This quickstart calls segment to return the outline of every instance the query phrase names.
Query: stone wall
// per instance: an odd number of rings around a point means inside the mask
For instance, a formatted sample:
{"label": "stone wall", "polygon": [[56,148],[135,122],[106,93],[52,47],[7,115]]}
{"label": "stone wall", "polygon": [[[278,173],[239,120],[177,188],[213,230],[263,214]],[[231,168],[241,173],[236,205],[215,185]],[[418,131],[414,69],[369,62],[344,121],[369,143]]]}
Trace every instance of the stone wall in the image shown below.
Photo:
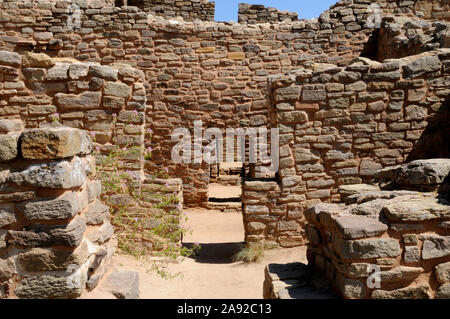
{"label": "stone wall", "polygon": [[384,167],[401,164],[412,158],[449,157],[449,92],[448,87],[449,71],[446,67],[450,57],[448,48],[440,51],[414,56],[404,60],[390,60],[384,64],[359,57],[353,64],[342,68],[331,65],[315,65],[315,71],[299,70],[288,75],[272,78],[272,126],[280,128],[280,153],[279,186],[276,182],[264,183],[246,182],[243,189],[244,220],[247,225],[247,240],[252,241],[264,238],[281,242],[286,241],[285,234],[289,234],[289,244],[303,244],[304,224],[303,210],[316,202],[340,202],[338,187],[342,185],[373,182],[375,172]]}
{"label": "stone wall", "polygon": [[204,21],[214,21],[215,15],[215,2],[211,2],[208,0],[192,0],[188,1],[170,0],[116,0],[116,6],[119,7],[124,5],[135,6],[147,12],[168,18],[183,17],[184,20],[189,21],[197,19]]}
{"label": "stone wall", "polygon": [[381,183],[382,191],[371,186],[365,185],[342,186],[341,190],[345,204],[318,204],[308,209],[305,214],[308,221],[306,229],[308,236],[308,257],[309,265],[326,276],[337,294],[342,298],[363,299],[409,299],[450,298],[450,238],[449,234],[450,216],[449,185],[450,159],[435,159],[414,161],[404,165],[382,170],[377,175],[383,180],[387,178],[391,183],[395,182],[397,190],[387,191],[386,183]]}
{"label": "stone wall", "polygon": [[15,52],[0,51],[0,55],[2,91],[2,103],[3,107],[0,111],[0,118],[22,119],[25,128],[35,128],[54,122],[58,122],[64,125],[88,131],[95,141],[95,145],[100,153],[107,154],[113,145],[117,145],[121,147],[136,148],[137,155],[123,159],[123,169],[130,172],[139,184],[143,179],[145,125],[146,97],[143,72],[126,65],[101,66],[97,63],[82,63],[70,58],[51,58],[44,54],[26,52],[23,57]]}
{"label": "stone wall", "polygon": [[22,131],[20,120],[1,120],[0,185],[0,298],[76,298],[86,289],[92,290],[107,271],[116,243],[113,235],[114,231],[109,219],[109,209],[100,202],[101,183],[92,179],[95,172],[95,160],[91,155],[93,145],[87,133],[74,128],[43,128]]}
{"label": "stone wall", "polygon": [[288,19],[291,21],[298,21],[298,13],[295,12],[281,11],[275,8],[270,7],[266,7],[263,5],[252,5],[244,3],[239,3],[238,22],[241,23],[253,24],[262,23],[275,23],[282,22]]}
{"label": "stone wall", "polygon": [[[168,167],[170,176],[182,178],[183,182],[185,204],[189,206],[204,205],[207,200],[210,168],[206,165],[178,165],[169,160],[173,144],[169,136],[176,127],[193,127],[194,120],[203,120],[204,127],[223,127],[270,126],[267,81],[269,76],[287,72],[318,62],[345,65],[366,50],[368,40],[374,30],[367,22],[373,11],[369,6],[371,2],[361,0],[348,2],[340,2],[321,15],[319,19],[272,24],[247,25],[210,22],[191,22],[169,21],[163,18],[149,15],[135,7],[123,7],[99,6],[99,0],[80,5],[81,26],[69,28],[66,20],[74,13],[67,9],[68,2],[4,1],[0,3],[0,49],[20,52],[29,51],[44,52],[51,56],[74,58],[83,62],[96,62],[107,66],[118,62],[125,63],[144,71],[147,100],[145,122],[146,130],[152,130],[152,141],[145,140],[145,146],[153,149],[152,160],[144,163],[146,173],[153,173]],[[424,11],[424,18],[444,18],[449,6],[445,1],[433,1],[433,6],[429,6],[430,1],[407,2],[406,1],[377,1],[384,13],[398,13],[419,14],[418,9]],[[23,106],[23,102],[7,108],[16,110]]]}

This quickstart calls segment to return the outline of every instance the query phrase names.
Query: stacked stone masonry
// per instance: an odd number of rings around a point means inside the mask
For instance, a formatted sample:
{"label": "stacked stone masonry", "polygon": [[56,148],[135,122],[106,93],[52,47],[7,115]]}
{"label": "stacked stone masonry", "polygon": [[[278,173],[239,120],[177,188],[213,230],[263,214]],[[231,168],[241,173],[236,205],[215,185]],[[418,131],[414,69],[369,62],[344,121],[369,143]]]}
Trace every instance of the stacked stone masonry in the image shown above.
{"label": "stacked stone masonry", "polygon": [[[434,159],[414,161],[408,164],[382,170],[377,173],[377,177],[381,179],[380,188],[370,185],[358,185],[342,186],[340,190],[344,204],[318,204],[308,209],[305,214],[308,221],[306,229],[308,237],[308,257],[309,265],[326,276],[337,294],[342,298],[363,299],[371,298],[376,299],[450,299],[449,267],[450,263],[450,238],[449,234],[450,216],[450,184],[448,178],[450,171],[450,159]],[[392,189],[391,183],[383,183],[387,179],[395,182],[396,190],[385,190]]]}
{"label": "stacked stone masonry", "polygon": [[187,1],[173,0],[116,0],[116,7],[127,6],[135,6],[146,12],[149,12],[156,15],[168,18],[182,17],[186,21],[198,20],[207,21],[214,21],[215,15],[215,2],[211,2],[208,0],[191,0]]}
{"label": "stacked stone masonry", "polygon": [[305,222],[303,214],[304,209],[317,202],[340,202],[338,186],[373,182],[375,172],[381,168],[404,163],[416,158],[439,157],[450,157],[449,144],[449,71],[446,66],[450,60],[450,49],[439,49],[438,51],[426,53],[401,60],[391,60],[381,63],[360,57],[347,67],[323,64],[316,64],[314,71],[299,70],[285,76],[272,78],[272,113],[273,126],[280,128],[280,168],[278,173],[280,182],[246,182],[243,189],[244,217],[248,242],[264,238],[277,241],[283,246],[300,245],[304,243]]}
{"label": "stacked stone masonry", "polygon": [[[149,14],[133,6],[113,7],[110,2],[94,1],[77,3],[81,14],[80,25],[66,24],[72,14],[66,1],[1,1],[0,6],[0,48],[20,53],[29,51],[42,52],[56,58],[51,65],[22,67],[22,81],[18,58],[5,57],[6,63],[2,63],[2,118],[22,118],[27,128],[39,127],[43,122],[51,122],[50,114],[57,111],[66,125],[96,131],[96,139],[106,151],[114,143],[134,144],[141,149],[152,148],[151,160],[139,158],[130,161],[127,169],[135,171],[141,181],[147,176],[168,168],[169,176],[181,178],[185,206],[207,205],[210,168],[207,164],[176,164],[169,159],[173,143],[169,134],[177,127],[192,127],[195,120],[202,120],[204,127],[234,128],[250,126],[281,127],[282,139],[280,179],[265,186],[249,186],[248,191],[260,192],[258,200],[244,193],[244,205],[257,206],[252,217],[244,216],[249,241],[265,238],[284,241],[286,246],[304,244],[304,207],[317,201],[338,201],[337,185],[370,180],[373,170],[427,154],[426,148],[446,152],[444,147],[434,148],[427,139],[420,138],[424,132],[439,137],[437,144],[445,146],[446,130],[429,129],[428,120],[437,120],[432,128],[441,128],[439,122],[446,114],[448,71],[448,53],[442,49],[421,57],[406,70],[407,61],[389,61],[379,64],[363,59],[344,70],[355,58],[366,54],[377,27],[367,23],[373,16],[372,0],[340,1],[317,19],[269,24],[245,25],[233,23],[170,20]],[[383,15],[405,15],[414,20],[431,21],[418,26],[433,33],[432,40],[420,42],[425,51],[446,47],[447,29],[432,21],[449,19],[448,1],[376,1]],[[67,58],[79,60],[73,64],[97,63],[81,81],[70,79]],[[281,75],[304,67],[314,71],[299,70],[299,79],[284,81]],[[61,107],[72,100],[88,105],[89,111]],[[108,122],[115,113],[121,126],[111,133]],[[133,123],[127,125],[129,114],[139,113]],[[107,65],[116,70],[119,63],[118,79]],[[260,177],[258,167],[252,177]],[[329,147],[340,147],[334,154]],[[106,84],[113,88],[105,94]],[[112,91],[125,96],[108,95]],[[315,65],[328,62],[334,66]],[[121,83],[133,88],[131,93]],[[387,16],[385,26],[393,19]],[[267,199],[260,197],[270,191]],[[108,111],[116,107],[119,113]]]}
{"label": "stacked stone masonry", "polygon": [[95,159],[91,154],[93,146],[90,137],[86,132],[73,128],[43,128],[22,131],[24,125],[18,120],[1,120],[2,131],[0,136],[2,149],[0,153],[1,168],[0,191],[0,298],[74,298],[80,296],[83,291],[95,288],[103,276],[107,273],[116,244],[113,228],[109,220],[109,208],[100,202],[101,183],[92,179],[95,172]]}
{"label": "stacked stone masonry", "polygon": [[298,19],[298,13],[285,11],[279,11],[278,9],[270,7],[266,8],[265,6],[261,5],[252,5],[244,3],[239,3],[238,22],[241,23],[253,24],[264,23],[276,23],[286,21],[284,20],[297,21]]}
{"label": "stacked stone masonry", "polygon": [[[209,165],[177,165],[169,160],[172,145],[170,134],[176,126],[193,127],[194,120],[203,120],[204,126],[225,127],[266,126],[271,122],[268,116],[269,104],[267,82],[269,76],[287,72],[317,62],[346,65],[364,51],[368,40],[374,29],[366,24],[373,11],[369,6],[371,2],[363,0],[337,3],[317,19],[271,24],[245,25],[233,23],[171,21],[148,14],[133,6],[115,7],[99,0],[79,3],[81,17],[79,26],[68,26],[67,21],[73,14],[66,1],[46,2],[45,1],[1,1],[0,6],[0,48],[21,53],[25,51],[43,52],[55,57],[71,57],[83,62],[93,62],[108,66],[117,63],[125,63],[139,69],[144,73],[147,102],[145,113],[145,129],[153,132],[152,141],[145,139],[145,147],[153,147],[152,161],[145,161],[145,173],[153,173],[168,166],[170,176],[182,178],[185,204],[189,206],[206,205],[208,197]],[[448,19],[448,4],[444,1],[424,1],[412,2],[379,0],[378,4],[385,14],[419,14],[425,19]],[[3,110],[6,116],[18,116],[26,101],[20,99]]]}

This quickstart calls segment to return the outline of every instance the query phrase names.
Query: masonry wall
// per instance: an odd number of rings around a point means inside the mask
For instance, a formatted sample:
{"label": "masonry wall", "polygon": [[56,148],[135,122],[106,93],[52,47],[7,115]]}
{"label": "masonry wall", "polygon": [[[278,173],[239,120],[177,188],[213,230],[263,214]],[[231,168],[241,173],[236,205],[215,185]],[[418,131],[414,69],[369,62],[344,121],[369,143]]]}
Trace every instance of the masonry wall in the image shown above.
{"label": "masonry wall", "polygon": [[119,7],[123,5],[135,6],[147,12],[168,18],[182,17],[187,21],[198,19],[204,21],[214,21],[215,13],[215,2],[211,2],[208,0],[192,0],[188,1],[170,0],[116,0],[116,6]]}
{"label": "masonry wall", "polygon": [[262,23],[276,23],[281,22],[287,19],[294,21],[298,20],[298,13],[294,12],[282,11],[272,7],[266,7],[263,5],[252,5],[244,3],[239,3],[238,22],[241,23],[253,24]]}
{"label": "masonry wall", "polygon": [[[80,7],[82,15],[80,28],[69,29],[66,22],[70,13],[65,2],[47,3],[6,1],[0,3],[1,15],[0,48],[20,52],[26,51],[45,52],[51,56],[72,57],[83,62],[99,62],[104,65],[123,62],[144,71],[147,98],[146,129],[153,132],[152,140],[145,140],[144,145],[153,149],[152,161],[145,161],[145,171],[152,174],[168,166],[170,176],[182,178],[186,205],[204,205],[208,197],[209,167],[205,165],[177,165],[169,160],[173,144],[170,140],[170,134],[175,127],[193,127],[193,121],[202,119],[205,127],[226,127],[266,126],[269,122],[267,80],[269,76],[286,72],[308,64],[323,62],[346,65],[364,50],[369,36],[373,30],[366,25],[367,19],[372,13],[368,1],[357,1],[337,4],[317,20],[305,20],[284,24],[246,26],[242,25],[211,22],[170,22],[163,18],[148,15],[135,7],[116,8],[108,6],[100,7],[97,1]],[[426,16],[437,15],[444,19],[449,6],[443,1],[437,2],[430,8],[426,0],[416,3],[389,1],[379,1],[381,8],[387,13],[404,12],[413,13],[425,6],[428,10]],[[16,115],[23,102],[8,107],[11,115]]]}
{"label": "masonry wall", "polygon": [[[367,185],[353,185],[347,188],[341,187],[343,204],[318,204],[308,209],[305,214],[308,221],[306,229],[308,240],[308,263],[327,278],[337,294],[343,298],[364,299],[447,299],[450,295],[449,273],[450,267],[450,240],[448,228],[450,209],[448,198],[448,175],[450,168],[450,159],[431,159],[414,161],[404,165],[379,171],[377,176],[381,178],[381,191],[373,186],[371,190],[367,190]],[[388,180],[395,185],[395,191],[384,182]]]}
{"label": "masonry wall", "polygon": [[[377,170],[418,158],[449,157],[449,115],[448,64],[450,52],[447,48],[440,51],[411,57],[406,60],[391,60],[385,64],[361,58],[351,65],[342,68],[330,65],[317,65],[314,72],[302,70],[272,79],[272,126],[280,128],[280,168],[278,174],[278,182],[264,183],[246,182],[243,189],[244,219],[248,241],[255,241],[264,238],[280,242],[283,246],[302,245],[304,238],[304,209],[318,202],[340,202],[338,187],[342,185],[374,182],[374,175]],[[288,234],[288,242],[283,242]]]}
{"label": "masonry wall", "polygon": [[0,298],[72,298],[80,296],[84,290],[95,288],[99,281],[108,270],[116,244],[113,228],[109,220],[109,208],[100,202],[101,182],[92,180],[95,173],[95,159],[90,155],[93,147],[89,135],[85,132],[72,128],[46,128],[22,131],[20,120],[4,120],[0,120],[2,127],[0,161],[1,180],[0,189]]}

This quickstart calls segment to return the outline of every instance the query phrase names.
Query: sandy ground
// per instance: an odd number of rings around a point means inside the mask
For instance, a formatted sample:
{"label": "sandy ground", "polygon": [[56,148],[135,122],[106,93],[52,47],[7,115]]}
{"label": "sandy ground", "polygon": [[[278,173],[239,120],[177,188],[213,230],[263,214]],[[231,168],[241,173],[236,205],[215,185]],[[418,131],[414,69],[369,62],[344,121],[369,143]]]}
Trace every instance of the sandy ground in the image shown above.
{"label": "sandy ground", "polygon": [[187,210],[189,219],[188,223],[193,229],[193,233],[182,240],[186,244],[199,242],[203,247],[198,257],[186,258],[178,264],[169,264],[165,270],[174,274],[179,272],[183,275],[174,279],[165,279],[150,270],[150,263],[139,261],[132,257],[120,255],[114,256],[114,266],[119,270],[134,270],[139,272],[140,278],[140,296],[144,299],[157,299],[161,298],[180,299],[197,299],[202,298],[206,299],[217,298],[221,299],[252,298],[257,299],[262,298],[265,265],[269,263],[306,262],[306,247],[274,250],[268,251],[263,261],[258,264],[245,264],[241,262],[233,262],[232,257],[244,239],[244,231],[242,221],[242,215],[237,213],[225,213],[199,209]]}
{"label": "sandy ground", "polygon": [[209,186],[209,197],[218,198],[234,198],[241,197],[242,191],[242,187],[240,186],[231,186],[221,185],[217,183],[211,183]]}

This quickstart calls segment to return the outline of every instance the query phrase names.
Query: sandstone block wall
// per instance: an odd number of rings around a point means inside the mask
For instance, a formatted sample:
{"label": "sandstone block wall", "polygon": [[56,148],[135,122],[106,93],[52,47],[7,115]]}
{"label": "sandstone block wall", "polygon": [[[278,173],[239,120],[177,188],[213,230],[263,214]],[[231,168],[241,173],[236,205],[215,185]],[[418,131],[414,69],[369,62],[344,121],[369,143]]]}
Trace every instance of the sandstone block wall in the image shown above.
{"label": "sandstone block wall", "polygon": [[269,7],[268,8],[263,5],[252,5],[244,3],[239,3],[238,22],[241,23],[253,24],[262,23],[276,23],[281,22],[287,19],[294,21],[298,21],[298,13],[295,12],[281,11],[275,8]]}
{"label": "sandstone block wall", "polygon": [[[364,50],[367,40],[373,29],[367,26],[367,19],[372,13],[369,1],[356,1],[336,4],[316,20],[304,20],[283,24],[261,25],[246,25],[209,22],[184,22],[174,23],[160,17],[150,16],[135,7],[123,7],[99,6],[97,1],[80,7],[81,17],[81,27],[68,28],[67,21],[71,14],[65,2],[41,2],[31,1],[3,1],[0,5],[0,48],[10,51],[22,52],[27,51],[44,52],[56,57],[71,57],[83,62],[95,62],[107,65],[122,62],[144,71],[147,97],[146,128],[153,130],[151,146],[154,151],[152,161],[144,163],[146,172],[151,173],[168,167],[170,176],[182,178],[186,205],[204,205],[208,198],[209,169],[208,165],[177,165],[169,160],[171,148],[170,133],[178,126],[193,127],[193,121],[202,119],[205,127],[225,127],[266,126],[269,122],[267,80],[268,76],[287,72],[312,62],[327,62],[345,65]],[[415,3],[392,1],[378,1],[384,12],[415,12]],[[448,5],[440,1],[439,10],[445,11]]]}
{"label": "sandstone block wall", "polygon": [[109,209],[100,202],[101,183],[92,179],[95,172],[95,160],[91,154],[93,146],[88,133],[74,128],[44,128],[21,131],[20,121],[2,119],[0,162],[0,298],[76,298],[86,289],[92,290],[107,271],[116,243],[113,236],[114,230],[109,220]]}
{"label": "sandstone block wall", "polygon": [[208,0],[192,0],[188,1],[170,0],[116,0],[116,6],[120,7],[121,5],[135,6],[147,12],[168,18],[182,17],[187,21],[198,19],[204,21],[214,21],[215,15],[215,2],[211,2]]}
{"label": "sandstone block wall", "polygon": [[25,128],[35,128],[54,122],[58,122],[64,125],[85,130],[95,141],[95,145],[100,153],[107,154],[113,145],[117,145],[121,147],[135,148],[136,154],[123,159],[123,169],[130,172],[140,184],[143,178],[145,125],[146,95],[143,72],[126,65],[103,66],[93,63],[83,63],[67,58],[59,59],[50,57],[44,54],[26,52],[24,56],[12,52],[0,51],[0,56],[2,91],[2,103],[4,107],[0,110],[0,118],[21,119]]}
{"label": "sandstone block wall", "polygon": [[[45,52],[51,56],[71,57],[83,62],[95,62],[107,65],[124,62],[144,72],[147,100],[145,119],[146,130],[152,130],[152,142],[147,141],[145,146],[153,149],[152,160],[145,162],[145,172],[154,173],[168,167],[170,176],[182,178],[185,204],[189,206],[204,205],[207,200],[210,168],[206,165],[177,165],[169,160],[173,144],[170,140],[170,133],[177,127],[193,127],[194,120],[203,120],[204,127],[223,127],[270,126],[267,80],[269,76],[289,72],[302,66],[318,62],[345,65],[366,50],[368,40],[374,30],[367,22],[373,11],[370,7],[371,1],[362,0],[337,3],[315,20],[304,20],[281,24],[246,25],[211,22],[171,22],[161,17],[150,16],[136,7],[112,7],[108,4],[100,6],[100,1],[92,1],[80,7],[81,23],[80,27],[68,28],[67,21],[71,14],[64,1],[52,2],[29,1],[3,1],[0,5],[0,48],[10,51],[22,52],[26,51]],[[426,19],[445,19],[449,8],[445,1],[420,1],[414,2],[377,0],[383,13],[395,14],[419,14],[421,10]]]}
{"label": "sandstone block wall", "polygon": [[[367,185],[342,186],[342,193],[345,204],[318,204],[308,209],[305,214],[308,221],[306,228],[308,240],[308,257],[309,265],[326,276],[337,294],[343,298],[362,299],[409,299],[450,298],[449,268],[450,264],[450,238],[449,233],[450,211],[448,175],[450,171],[450,159],[435,159],[414,161],[409,164],[383,170],[378,173],[380,178],[390,177],[396,184],[397,190],[387,192],[385,183],[380,184],[383,190],[367,190]],[[418,192],[433,189],[439,192]]]}
{"label": "sandstone block wall", "polygon": [[270,240],[285,241],[283,232],[289,233],[289,240],[301,245],[304,232],[303,209],[317,202],[339,202],[338,186],[373,181],[375,172],[384,167],[400,164],[412,159],[435,157],[449,157],[449,98],[447,65],[450,57],[450,51],[446,49],[437,52],[419,55],[403,60],[392,60],[382,63],[360,58],[355,63],[343,68],[330,65],[315,65],[315,71],[300,71],[284,76],[272,78],[272,126],[280,128],[280,154],[279,185],[272,183],[255,184],[247,181],[243,189],[244,219],[249,240],[265,237]]}

